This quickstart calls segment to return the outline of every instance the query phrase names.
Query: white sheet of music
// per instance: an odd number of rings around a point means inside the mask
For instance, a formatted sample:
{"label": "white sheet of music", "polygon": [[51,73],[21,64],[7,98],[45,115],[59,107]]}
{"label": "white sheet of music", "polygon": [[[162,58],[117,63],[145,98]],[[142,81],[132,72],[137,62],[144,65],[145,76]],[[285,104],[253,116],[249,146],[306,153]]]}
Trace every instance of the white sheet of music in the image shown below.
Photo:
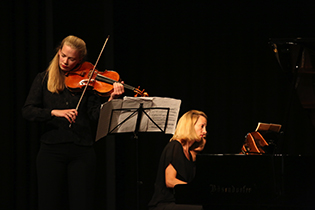
{"label": "white sheet of music", "polygon": [[[136,128],[136,124],[138,115],[137,109],[143,104],[144,111],[148,114],[153,121],[167,134],[173,134],[175,130],[178,118],[180,108],[181,100],[177,99],[162,97],[125,97],[122,99],[115,99],[109,102],[104,103],[101,107],[99,120],[96,138],[96,141],[106,136],[109,132],[114,133],[121,133],[134,132]],[[139,132],[161,132],[161,130],[147,117],[145,113],[142,113],[141,123],[139,128]],[[167,125],[165,130],[166,119],[167,121]],[[151,109],[145,109],[147,108],[153,108]],[[168,112],[168,118],[166,117]],[[169,109],[169,114],[168,111],[168,107]]]}

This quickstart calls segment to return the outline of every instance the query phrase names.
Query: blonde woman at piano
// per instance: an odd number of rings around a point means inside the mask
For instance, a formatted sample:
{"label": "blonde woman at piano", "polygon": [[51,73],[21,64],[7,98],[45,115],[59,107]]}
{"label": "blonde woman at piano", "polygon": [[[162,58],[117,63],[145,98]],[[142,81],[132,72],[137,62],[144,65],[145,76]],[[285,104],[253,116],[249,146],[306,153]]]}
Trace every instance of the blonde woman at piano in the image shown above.
{"label": "blonde woman at piano", "polygon": [[206,142],[206,136],[207,132],[206,128],[207,124],[207,116],[203,111],[192,110],[187,112],[180,118],[176,127],[175,133],[164,149],[160,158],[155,185],[155,190],[152,198],[148,205],[149,210],[201,210],[203,206],[195,205],[186,205],[176,204],[173,192],[174,186],[178,184],[186,184],[192,181],[195,175],[195,161],[197,153],[203,150]]}

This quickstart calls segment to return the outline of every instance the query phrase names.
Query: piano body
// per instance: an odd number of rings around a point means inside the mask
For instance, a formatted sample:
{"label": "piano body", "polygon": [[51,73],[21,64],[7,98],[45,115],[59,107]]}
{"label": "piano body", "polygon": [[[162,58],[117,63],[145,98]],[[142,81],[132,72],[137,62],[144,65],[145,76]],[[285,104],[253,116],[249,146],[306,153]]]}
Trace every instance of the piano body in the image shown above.
{"label": "piano body", "polygon": [[[315,156],[289,155],[282,153],[278,155],[271,154],[257,155],[239,155],[241,154],[230,155],[206,154],[197,156],[197,163],[196,176],[193,182],[186,185],[181,185],[175,186],[175,197],[177,203],[181,203],[202,204],[205,209],[259,209],[277,209],[294,210],[315,209]],[[300,104],[309,116],[312,125],[309,129],[314,130],[315,124],[315,39],[296,38],[294,39],[281,39],[272,38],[269,43],[282,71],[289,75],[292,92],[297,94]],[[284,132],[287,136],[290,135],[287,129],[290,121],[295,119],[287,117],[288,121],[284,123]],[[310,149],[313,140],[309,140]],[[287,106],[290,107],[291,101],[289,101]],[[295,129],[294,125],[291,129]]]}
{"label": "piano body", "polygon": [[[197,204],[202,204],[205,210],[219,209],[220,210],[231,209],[235,210],[240,209],[263,210],[267,209],[288,210],[311,210],[315,209],[315,157],[304,155],[287,155],[289,154],[279,154],[248,155],[234,154],[201,154],[197,156],[196,164],[197,164],[195,179],[190,183],[186,185],[178,185],[174,188],[176,203]],[[301,105],[309,115],[312,126],[308,129],[313,130],[315,126],[315,39],[309,39],[298,38],[294,39],[270,39],[270,44],[277,60],[282,71],[290,75],[292,87],[292,94],[295,92],[298,96]],[[284,133],[288,135],[287,129],[289,122],[285,122],[285,128]],[[287,117],[289,121],[294,119]],[[311,148],[312,141],[309,142]],[[290,100],[288,107],[290,107]]]}
{"label": "piano body", "polygon": [[275,209],[279,210],[282,209],[291,210],[315,209],[315,176],[314,157],[271,155],[243,155],[237,154],[233,155],[207,154],[201,154],[197,156],[196,165],[196,177],[192,182],[186,185],[178,185],[174,188],[176,203],[185,204],[199,204],[203,205],[205,210],[221,209]]}

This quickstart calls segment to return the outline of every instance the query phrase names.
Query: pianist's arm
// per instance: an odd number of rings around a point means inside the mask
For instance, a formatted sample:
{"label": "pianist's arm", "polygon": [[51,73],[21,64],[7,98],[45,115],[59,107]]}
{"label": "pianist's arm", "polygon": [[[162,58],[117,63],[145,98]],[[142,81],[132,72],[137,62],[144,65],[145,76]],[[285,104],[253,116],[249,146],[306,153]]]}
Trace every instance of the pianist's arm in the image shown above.
{"label": "pianist's arm", "polygon": [[176,178],[177,172],[173,166],[171,165],[173,164],[169,164],[167,168],[165,170],[165,182],[167,187],[170,188],[174,188],[175,185],[180,184],[187,184],[187,182],[182,181]]}

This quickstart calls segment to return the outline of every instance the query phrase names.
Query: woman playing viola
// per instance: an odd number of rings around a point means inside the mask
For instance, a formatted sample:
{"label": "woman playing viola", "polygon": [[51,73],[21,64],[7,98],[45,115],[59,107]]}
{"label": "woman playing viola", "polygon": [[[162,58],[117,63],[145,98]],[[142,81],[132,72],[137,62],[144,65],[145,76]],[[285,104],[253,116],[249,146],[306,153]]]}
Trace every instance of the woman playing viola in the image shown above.
{"label": "woman playing viola", "polygon": [[[28,96],[22,110],[22,114],[27,120],[44,123],[44,131],[40,138],[41,144],[37,159],[38,190],[39,210],[59,210],[63,209],[84,210],[93,209],[93,198],[94,178],[96,163],[96,158],[93,146],[94,139],[93,128],[93,121],[97,123],[101,102],[101,98],[96,94],[90,90],[85,93],[79,107],[75,108],[82,94],[71,92],[66,88],[65,81],[65,74],[79,66],[83,61],[87,53],[85,41],[75,36],[68,36],[60,44],[55,55],[46,71],[39,73],[36,77],[32,85]],[[120,97],[124,92],[124,88],[122,84],[118,83],[114,83],[112,92],[108,100]]]}

